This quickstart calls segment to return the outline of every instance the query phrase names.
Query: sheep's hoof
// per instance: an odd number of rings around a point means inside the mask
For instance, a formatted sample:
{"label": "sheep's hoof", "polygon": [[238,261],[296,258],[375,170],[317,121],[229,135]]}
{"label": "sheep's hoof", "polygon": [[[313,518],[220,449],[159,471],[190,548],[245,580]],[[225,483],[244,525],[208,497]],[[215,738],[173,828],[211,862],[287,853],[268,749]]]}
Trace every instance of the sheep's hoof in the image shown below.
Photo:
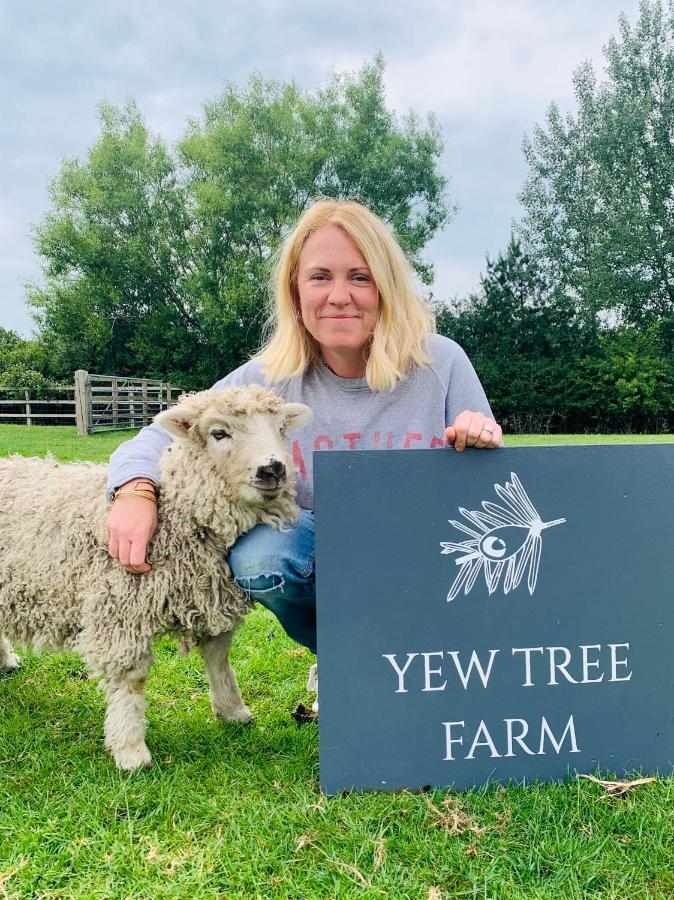
{"label": "sheep's hoof", "polygon": [[113,757],[118,768],[125,771],[132,771],[143,767],[148,768],[152,765],[152,761],[150,753],[145,744],[140,744],[113,751]]}
{"label": "sheep's hoof", "polygon": [[21,660],[20,657],[10,650],[0,665],[0,670],[10,672],[19,669],[21,664]]}
{"label": "sheep's hoof", "polygon": [[226,710],[214,707],[213,706],[213,711],[216,717],[224,721],[230,722],[249,723],[252,719],[252,714],[249,708],[245,704],[233,710]]}

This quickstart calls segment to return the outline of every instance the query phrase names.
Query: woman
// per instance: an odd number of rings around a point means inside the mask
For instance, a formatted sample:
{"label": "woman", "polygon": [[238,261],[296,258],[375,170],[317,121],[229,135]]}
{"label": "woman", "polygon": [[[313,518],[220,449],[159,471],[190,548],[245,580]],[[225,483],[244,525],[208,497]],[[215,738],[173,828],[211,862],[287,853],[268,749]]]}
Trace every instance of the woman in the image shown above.
{"label": "woman", "polygon": [[[382,449],[451,446],[462,452],[466,446],[493,448],[501,443],[501,429],[494,421],[484,391],[465,353],[455,342],[435,334],[432,316],[415,291],[410,268],[401,249],[383,222],[360,203],[321,199],[306,210],[279,252],[273,276],[273,336],[255,357],[214,385],[219,388],[256,382],[270,386],[286,400],[306,403],[314,411],[314,420],[296,435],[292,449],[296,466],[300,518],[297,526],[283,533],[261,524],[239,539],[230,552],[229,563],[237,583],[277,616],[288,635],[316,653],[312,451],[335,449]],[[108,521],[109,551],[130,571],[140,574],[149,570],[145,552],[157,524],[155,503],[141,492],[156,489],[158,458],[172,439],[159,427],[151,424],[112,454],[109,475],[110,499],[116,487],[142,491],[116,497]],[[309,684],[315,683],[313,665]]]}

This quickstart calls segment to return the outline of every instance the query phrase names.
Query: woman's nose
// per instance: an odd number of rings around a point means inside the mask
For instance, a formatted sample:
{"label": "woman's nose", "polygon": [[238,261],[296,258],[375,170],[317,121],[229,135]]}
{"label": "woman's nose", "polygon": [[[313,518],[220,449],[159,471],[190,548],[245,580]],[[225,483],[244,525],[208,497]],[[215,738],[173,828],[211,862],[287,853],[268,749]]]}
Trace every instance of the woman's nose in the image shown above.
{"label": "woman's nose", "polygon": [[341,305],[347,304],[350,300],[350,293],[348,283],[336,280],[333,284],[328,297],[329,302]]}

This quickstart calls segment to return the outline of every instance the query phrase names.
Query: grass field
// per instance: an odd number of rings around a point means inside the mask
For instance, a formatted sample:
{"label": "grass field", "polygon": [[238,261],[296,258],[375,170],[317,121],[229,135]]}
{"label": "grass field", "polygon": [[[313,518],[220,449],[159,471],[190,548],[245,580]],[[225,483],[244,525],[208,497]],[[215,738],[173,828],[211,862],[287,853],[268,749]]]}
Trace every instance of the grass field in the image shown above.
{"label": "grass field", "polygon": [[[662,779],[620,799],[606,799],[597,785],[573,779],[561,784],[485,789],[453,795],[445,791],[324,797],[318,789],[317,724],[298,727],[289,715],[297,703],[311,700],[303,690],[311,655],[287,639],[270,613],[256,608],[238,635],[231,658],[255,720],[248,726],[217,724],[211,715],[200,657],[180,657],[170,639],[159,641],[148,685],[148,744],[156,761],[152,769],[129,776],[118,773],[102,747],[103,702],[94,682],[87,680],[80,658],[69,653],[42,657],[26,654],[21,672],[0,677],[0,897],[19,898],[348,898],[605,898],[674,897],[674,779]],[[53,452],[57,458],[103,460],[128,434],[111,434],[82,439],[67,427],[0,426],[0,454]],[[673,436],[582,436],[507,438],[508,445],[674,440]]]}

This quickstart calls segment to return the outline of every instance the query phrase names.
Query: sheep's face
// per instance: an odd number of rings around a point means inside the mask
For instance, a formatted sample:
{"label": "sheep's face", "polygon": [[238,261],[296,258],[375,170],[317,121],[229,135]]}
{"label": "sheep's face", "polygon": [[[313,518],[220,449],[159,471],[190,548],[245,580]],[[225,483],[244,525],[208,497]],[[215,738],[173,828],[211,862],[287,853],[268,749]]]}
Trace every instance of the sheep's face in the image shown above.
{"label": "sheep's face", "polygon": [[234,489],[239,502],[249,505],[261,505],[278,497],[294,479],[294,468],[286,440],[288,432],[308,422],[311,416],[309,408],[301,404],[285,403],[273,393],[257,385],[247,387],[205,391],[182,398],[176,406],[158,416],[156,421],[175,436],[196,443],[208,457],[212,468],[221,475],[223,482]]}
{"label": "sheep's face", "polygon": [[240,500],[249,504],[263,503],[278,496],[288,482],[289,476],[294,476],[291,457],[286,444],[287,421],[283,411],[273,413],[252,413],[237,417],[214,414],[207,415],[199,424],[199,429],[205,440],[207,453],[228,483],[235,486]]}

